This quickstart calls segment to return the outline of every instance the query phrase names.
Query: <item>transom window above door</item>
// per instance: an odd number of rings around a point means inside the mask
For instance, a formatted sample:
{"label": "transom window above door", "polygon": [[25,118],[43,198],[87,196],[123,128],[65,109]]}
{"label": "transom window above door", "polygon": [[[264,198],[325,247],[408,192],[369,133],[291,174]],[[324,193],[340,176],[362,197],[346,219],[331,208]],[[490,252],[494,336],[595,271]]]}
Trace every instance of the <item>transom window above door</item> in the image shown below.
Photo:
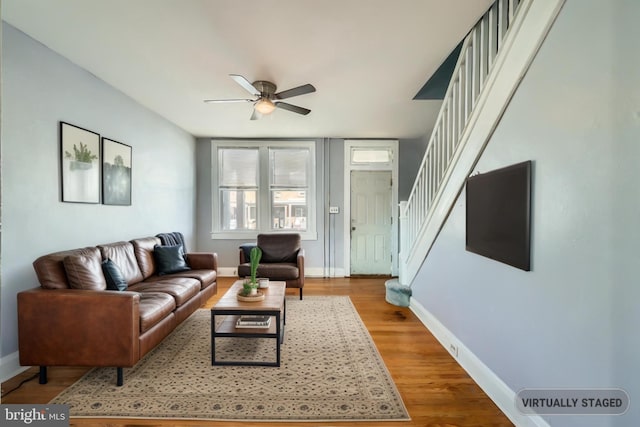
{"label": "transom window above door", "polygon": [[359,147],[351,147],[351,164],[356,165],[376,164],[379,165],[390,165],[393,159],[392,154],[392,149],[384,147],[377,148]]}

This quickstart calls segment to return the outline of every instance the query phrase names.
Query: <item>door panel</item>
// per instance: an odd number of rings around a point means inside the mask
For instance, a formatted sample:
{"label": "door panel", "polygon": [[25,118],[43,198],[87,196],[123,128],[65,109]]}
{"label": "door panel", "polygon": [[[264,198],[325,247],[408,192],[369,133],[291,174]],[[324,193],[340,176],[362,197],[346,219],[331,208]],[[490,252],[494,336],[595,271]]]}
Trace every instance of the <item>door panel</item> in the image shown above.
{"label": "door panel", "polygon": [[391,190],[391,171],[351,171],[351,252],[350,256],[351,274],[357,274],[386,275],[391,274]]}

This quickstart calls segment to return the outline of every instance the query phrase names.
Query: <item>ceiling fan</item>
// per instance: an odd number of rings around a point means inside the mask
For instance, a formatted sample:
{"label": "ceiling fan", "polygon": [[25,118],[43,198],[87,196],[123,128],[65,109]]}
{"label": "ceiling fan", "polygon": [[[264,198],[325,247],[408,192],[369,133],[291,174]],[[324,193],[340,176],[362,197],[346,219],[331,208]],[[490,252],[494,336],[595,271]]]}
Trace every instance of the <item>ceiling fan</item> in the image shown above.
{"label": "ceiling fan", "polygon": [[250,120],[256,120],[265,115],[271,114],[277,107],[300,114],[307,115],[311,110],[284,102],[280,100],[315,92],[315,88],[312,84],[307,84],[276,93],[277,86],[272,82],[260,80],[251,83],[243,76],[230,73],[230,77],[255,97],[252,99],[208,99],[203,101],[206,103],[221,103],[250,102],[254,104],[254,109]]}

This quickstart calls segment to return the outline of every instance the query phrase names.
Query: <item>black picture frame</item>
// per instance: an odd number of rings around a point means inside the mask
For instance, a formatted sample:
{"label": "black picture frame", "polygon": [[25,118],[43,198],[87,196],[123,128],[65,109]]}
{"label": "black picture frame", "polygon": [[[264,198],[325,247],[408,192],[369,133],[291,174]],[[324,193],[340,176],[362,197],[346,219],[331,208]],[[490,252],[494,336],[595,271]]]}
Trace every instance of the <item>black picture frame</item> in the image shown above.
{"label": "black picture frame", "polygon": [[110,139],[102,137],[102,203],[105,205],[130,206],[132,197],[132,147],[126,144]]}
{"label": "black picture frame", "polygon": [[98,133],[61,121],[59,128],[60,150],[60,169],[61,189],[60,196],[62,202],[97,204],[100,200],[100,137]]}

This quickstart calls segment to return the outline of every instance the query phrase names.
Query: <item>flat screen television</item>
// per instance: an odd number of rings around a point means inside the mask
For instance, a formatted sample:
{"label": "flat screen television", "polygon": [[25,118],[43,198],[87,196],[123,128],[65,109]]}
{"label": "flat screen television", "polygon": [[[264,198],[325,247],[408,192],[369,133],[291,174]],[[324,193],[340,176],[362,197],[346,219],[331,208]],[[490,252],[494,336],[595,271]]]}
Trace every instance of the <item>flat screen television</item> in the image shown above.
{"label": "flat screen television", "polygon": [[532,161],[528,161],[470,177],[466,181],[466,250],[504,263],[526,271],[530,271],[531,188],[531,175]]}

